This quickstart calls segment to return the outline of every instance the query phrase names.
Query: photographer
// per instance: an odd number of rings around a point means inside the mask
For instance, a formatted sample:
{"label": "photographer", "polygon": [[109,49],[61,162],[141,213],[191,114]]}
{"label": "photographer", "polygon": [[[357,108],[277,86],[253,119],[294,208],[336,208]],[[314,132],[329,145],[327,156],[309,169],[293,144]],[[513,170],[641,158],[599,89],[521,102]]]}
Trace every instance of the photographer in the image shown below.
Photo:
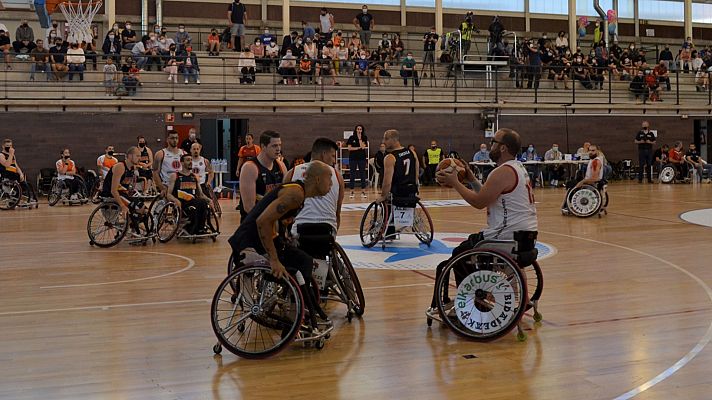
{"label": "photographer", "polygon": [[434,77],[434,66],[435,60],[434,55],[439,36],[436,32],[435,27],[431,27],[430,32],[425,34],[423,38],[424,53],[423,66],[421,70],[421,74],[424,79],[428,75],[424,71],[427,64],[431,73],[431,77]]}

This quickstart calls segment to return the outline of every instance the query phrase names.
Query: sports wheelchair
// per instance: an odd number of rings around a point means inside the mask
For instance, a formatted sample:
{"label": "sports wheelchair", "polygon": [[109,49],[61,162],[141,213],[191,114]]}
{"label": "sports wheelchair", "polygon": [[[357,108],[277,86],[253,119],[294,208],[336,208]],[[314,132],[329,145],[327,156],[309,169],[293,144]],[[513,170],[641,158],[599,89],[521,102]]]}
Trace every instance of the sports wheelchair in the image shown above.
{"label": "sports wheelchair", "polygon": [[[27,182],[20,182],[14,179],[0,177],[0,210],[10,210],[17,207],[30,209],[34,208],[38,208],[38,203],[35,191],[31,185]],[[24,186],[27,190],[22,190]]]}
{"label": "sports wheelchair", "polygon": [[194,243],[201,239],[210,238],[214,243],[217,239],[217,237],[220,233],[218,217],[211,204],[208,208],[208,213],[203,231],[205,233],[191,234],[184,229],[191,221],[186,209],[182,209],[179,213],[178,208],[175,204],[164,199],[160,195],[153,200],[151,208],[153,216],[156,221],[156,225],[160,227],[158,234],[159,241],[162,243],[168,242],[174,238],[190,240]]}
{"label": "sports wheelchair", "polygon": [[[430,327],[433,319],[439,320],[459,335],[477,341],[490,341],[504,336],[516,326],[518,330],[517,338],[520,342],[526,340],[526,335],[521,328],[520,321],[526,311],[534,309],[533,318],[536,323],[542,322],[542,316],[538,309],[538,303],[543,291],[543,274],[536,260],[538,253],[535,245],[538,232],[523,232],[514,233],[514,240],[483,240],[475,244],[474,248],[462,252],[448,260],[435,282],[437,313],[426,311],[427,323]],[[449,296],[450,287],[457,289],[454,301]]]}
{"label": "sports wheelchair", "polygon": [[607,208],[609,201],[609,196],[607,190],[607,180],[601,180],[595,186],[591,185],[584,185],[579,188],[574,187],[567,191],[564,204],[566,206],[562,208],[562,215],[573,215],[582,218],[587,218],[597,214],[600,219],[603,215],[607,215]]}
{"label": "sports wheelchair", "polygon": [[[146,245],[149,240],[154,243],[161,238],[161,234],[166,235],[167,218],[164,214],[168,212],[165,207],[158,209],[154,200],[147,209],[142,199],[133,199],[128,207],[130,211],[128,217],[122,214],[119,204],[111,197],[100,197],[100,203],[91,213],[87,223],[87,231],[91,245],[105,248],[114,246],[123,240],[128,233],[128,243]],[[168,229],[174,229],[170,225]]]}
{"label": "sports wheelchair", "polygon": [[221,353],[223,346],[240,357],[256,359],[269,357],[276,354],[285,348],[292,342],[302,342],[306,346],[312,343],[319,350],[323,349],[333,330],[333,326],[330,321],[317,322],[316,317],[317,311],[310,301],[314,297],[308,293],[302,293],[300,287],[307,287],[301,272],[279,279],[273,276],[267,259],[249,248],[240,253],[240,261],[236,264],[231,256],[228,265],[229,274],[218,287],[213,298],[211,308],[211,320],[213,329],[219,341],[213,347],[213,351],[217,354]]}
{"label": "sports wheelchair", "polygon": [[380,241],[382,249],[385,249],[387,240],[397,239],[400,234],[414,234],[420,242],[429,246],[433,239],[434,231],[432,220],[429,214],[417,196],[413,195],[408,197],[393,197],[390,193],[384,203],[374,202],[369,205],[363,215],[360,225],[360,236],[363,247],[371,248]]}
{"label": "sports wheelchair", "polygon": [[60,202],[70,205],[77,204],[82,205],[88,203],[89,199],[87,194],[85,181],[79,176],[77,175],[72,178],[77,181],[78,189],[76,196],[70,194],[70,187],[68,183],[57,177],[52,178],[50,188],[48,195],[48,202],[49,206],[54,206]]}

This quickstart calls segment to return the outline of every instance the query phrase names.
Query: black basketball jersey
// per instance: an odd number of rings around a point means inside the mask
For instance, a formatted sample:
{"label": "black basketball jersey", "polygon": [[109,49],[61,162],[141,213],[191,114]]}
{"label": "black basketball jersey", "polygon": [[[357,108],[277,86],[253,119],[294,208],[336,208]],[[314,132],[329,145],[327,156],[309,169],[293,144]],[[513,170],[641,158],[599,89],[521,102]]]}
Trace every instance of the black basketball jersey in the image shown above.
{"label": "black basketball jersey", "polygon": [[414,154],[407,148],[401,148],[390,153],[396,158],[392,180],[391,189],[391,193],[397,197],[405,197],[416,194],[418,193],[417,184],[417,178],[418,170],[417,160]]}
{"label": "black basketball jersey", "polygon": [[[123,194],[129,195],[129,196],[133,194],[136,182],[136,178],[135,171],[129,168],[124,161],[120,162],[124,165],[125,170],[123,175],[121,178],[119,186],[118,191]],[[112,197],[111,189],[111,185],[113,178],[114,167],[119,164],[115,164],[108,172],[103,182],[101,197]]]}
{"label": "black basketball jersey", "polygon": [[182,201],[189,201],[197,196],[198,181],[196,177],[193,173],[189,173],[188,175],[184,175],[178,171],[177,173],[172,195]]}
{"label": "black basketball jersey", "polygon": [[[256,197],[256,203],[264,196],[270,192],[276,187],[282,183],[284,176],[284,174],[276,160],[273,164],[273,168],[271,170],[261,164],[258,159],[251,160],[258,168],[258,174],[255,185]],[[241,218],[244,218],[247,214],[245,212],[241,201],[240,204],[240,210]]]}

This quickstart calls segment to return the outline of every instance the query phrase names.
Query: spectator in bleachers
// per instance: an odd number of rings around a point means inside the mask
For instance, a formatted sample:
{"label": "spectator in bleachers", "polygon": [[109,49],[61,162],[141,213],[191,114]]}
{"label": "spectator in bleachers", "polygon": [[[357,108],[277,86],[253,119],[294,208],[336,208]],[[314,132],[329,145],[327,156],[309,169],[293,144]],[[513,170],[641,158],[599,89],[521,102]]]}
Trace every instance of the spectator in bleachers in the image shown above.
{"label": "spectator in bleachers", "polygon": [[305,37],[306,43],[303,48],[304,54],[308,55],[310,59],[316,59],[318,55],[318,49],[316,44],[314,43],[313,38],[309,37]]}
{"label": "spectator in bleachers", "polygon": [[379,39],[377,51],[382,62],[390,58],[392,48],[392,44],[388,37],[388,33],[383,33],[381,41]]}
{"label": "spectator in bleachers", "polygon": [[45,72],[47,82],[51,79],[52,75],[52,71],[51,66],[49,62],[49,52],[44,46],[42,39],[38,39],[35,48],[30,54],[31,65],[30,66],[30,82],[35,80],[34,76],[35,72],[40,71]]}
{"label": "spectator in bleachers", "polygon": [[157,33],[151,32],[149,35],[149,40],[145,44],[147,61],[144,67],[145,71],[151,71],[153,68],[155,64],[157,72],[161,70],[161,49],[159,45],[159,39]]}
{"label": "spectator in bleachers", "polygon": [[191,44],[187,44],[184,51],[180,52],[178,56],[181,62],[179,69],[182,74],[183,72],[184,79],[184,83],[187,84],[189,83],[191,76],[195,81],[195,83],[199,85],[201,82],[199,73],[200,69],[197,56],[193,51]]}
{"label": "spectator in bleachers", "polygon": [[28,21],[24,18],[16,30],[15,41],[12,43],[15,53],[19,54],[26,53],[30,53],[36,47],[34,33],[32,28],[28,25]]}
{"label": "spectator in bleachers", "polygon": [[555,46],[557,51],[560,56],[564,55],[565,51],[568,49],[569,45],[567,34],[563,31],[560,31],[555,41]]}
{"label": "spectator in bleachers", "polygon": [[528,70],[527,89],[538,89],[542,71],[542,65],[541,54],[536,43],[533,41],[526,47],[528,62]]}
{"label": "spectator in bleachers", "polygon": [[678,54],[679,66],[679,70],[685,73],[689,73],[690,68],[691,64],[691,57],[692,51],[691,44],[686,41],[683,45]]}
{"label": "spectator in bleachers", "polygon": [[122,46],[125,49],[131,50],[136,43],[138,39],[136,31],[132,29],[131,22],[127,21],[124,28],[121,32],[121,36]]}
{"label": "spectator in bleachers", "polygon": [[4,60],[6,64],[6,68],[10,70],[12,69],[11,65],[11,61],[10,50],[12,47],[10,39],[7,32],[4,30],[0,29],[0,50],[3,54]]}
{"label": "spectator in bleachers", "polygon": [[220,37],[217,32],[217,31],[214,27],[208,37],[208,44],[207,42],[208,48],[209,56],[219,56],[220,48]]}
{"label": "spectator in bleachers", "polygon": [[588,66],[583,62],[583,58],[580,56],[576,56],[575,61],[571,64],[572,74],[572,78],[575,85],[575,81],[579,81],[584,88],[588,89],[593,89],[590,79],[590,72]]}
{"label": "spectator in bleachers", "polygon": [[68,79],[72,82],[74,74],[78,74],[80,81],[84,81],[85,59],[83,50],[79,47],[78,43],[74,42],[67,51],[66,56],[66,61],[68,66],[69,72]]}
{"label": "spectator in bleachers", "polygon": [[270,32],[268,27],[265,27],[263,32],[264,33],[259,36],[260,41],[261,40],[264,47],[268,47],[273,40],[276,44],[276,36],[272,35]]}
{"label": "spectator in bleachers", "polygon": [[328,41],[330,38],[331,40],[335,24],[334,18],[333,14],[328,12],[327,8],[322,7],[320,11],[320,17],[319,15],[320,22],[321,32]]}
{"label": "spectator in bleachers", "polygon": [[180,66],[181,62],[178,58],[178,54],[176,51],[176,44],[171,44],[165,52],[162,52],[161,56],[164,62],[164,67],[171,65]]}
{"label": "spectator in bleachers", "polygon": [[426,78],[427,74],[425,71],[426,66],[428,66],[432,77],[434,77],[435,53],[436,46],[439,40],[439,36],[436,32],[434,25],[423,37],[423,51],[424,49],[423,65],[421,69],[421,77]]}
{"label": "spectator in bleachers", "polygon": [[289,35],[285,35],[283,39],[283,42],[281,48],[281,54],[283,58],[286,54],[287,50],[291,50],[292,51],[292,55],[296,55],[295,54],[293,50],[293,46],[296,42],[297,40],[298,34],[296,31],[292,31]]}
{"label": "spectator in bleachers", "polygon": [[[231,29],[231,45],[234,51],[238,52],[245,44],[245,27],[248,20],[247,7],[239,0],[234,0],[228,7],[227,13],[228,25]],[[236,43],[236,37],[239,37],[239,43]]]}
{"label": "spectator in bleachers", "polygon": [[[324,36],[323,36],[317,31],[314,36],[313,41],[316,45],[317,49],[317,51],[321,51],[326,45],[327,41]],[[317,52],[317,56],[318,58],[318,54]]]}
{"label": "spectator in bleachers", "polygon": [[377,50],[373,50],[369,59],[369,67],[370,75],[372,79],[372,84],[379,86],[384,85],[383,76],[391,76],[385,68],[384,62],[380,60],[380,57]]}
{"label": "spectator in bleachers", "polygon": [[139,69],[136,62],[130,59],[129,58],[130,64],[128,72],[128,75],[132,76],[135,79],[138,86],[143,86],[143,84],[141,81],[141,76],[140,74],[143,70]]}
{"label": "spectator in bleachers", "polygon": [[307,22],[305,21],[301,21],[302,31],[302,36],[305,40],[308,39],[313,39],[316,32],[314,28]]}
{"label": "spectator in bleachers", "polygon": [[568,82],[571,70],[571,66],[569,62],[563,57],[556,57],[552,62],[550,66],[550,76],[553,75],[552,80],[553,78],[554,83],[553,85],[554,89],[557,89],[557,81],[564,81],[564,89],[569,89]]}
{"label": "spectator in bleachers", "polygon": [[667,70],[670,70],[671,66],[674,61],[674,57],[671,51],[670,50],[669,45],[665,45],[664,50],[661,51],[659,57],[659,61],[664,64]]}
{"label": "spectator in bleachers", "polygon": [[412,52],[408,52],[406,56],[403,60],[401,64],[401,69],[400,74],[403,79],[404,86],[408,86],[408,78],[412,78],[415,86],[419,86],[420,81],[419,80],[416,68],[416,63],[413,57]]}
{"label": "spectator in bleachers", "polygon": [[102,50],[104,55],[104,59],[113,58],[115,63],[120,60],[120,55],[122,47],[121,44],[121,40],[114,30],[110,30],[105,38],[102,46]]}
{"label": "spectator in bleachers", "polygon": [[240,79],[240,84],[255,84],[256,78],[256,66],[255,55],[252,51],[250,47],[246,47],[239,55],[238,64],[238,69],[242,75]]}
{"label": "spectator in bleachers", "polygon": [[50,49],[50,59],[53,71],[54,71],[56,80],[62,80],[66,75],[68,70],[68,66],[66,64],[66,55],[67,49],[63,45],[63,41],[60,39],[56,39],[55,46]]}
{"label": "spectator in bleachers", "polygon": [[312,79],[314,70],[314,66],[312,58],[310,57],[308,53],[304,53],[299,63],[298,72],[298,82],[299,84],[310,83],[312,82]]}
{"label": "spectator in bleachers", "polygon": [[336,49],[334,48],[333,41],[329,40],[326,44],[321,50],[321,54],[325,55],[329,57],[333,60],[336,56]]}
{"label": "spectator in bleachers", "polygon": [[144,69],[144,67],[148,61],[148,55],[149,51],[147,47],[147,44],[150,39],[148,35],[143,35],[141,40],[135,43],[131,50],[131,54],[133,59],[136,63],[139,69]]}
{"label": "spectator in bleachers", "polygon": [[83,40],[80,44],[80,48],[84,51],[84,53],[86,60],[86,68],[87,70],[90,63],[94,71],[97,71],[97,60],[96,43],[94,39],[92,38],[89,43]]}
{"label": "spectator in bleachers", "polygon": [[168,74],[168,80],[169,82],[178,83],[178,64],[177,60],[173,57],[166,61],[166,63],[164,67],[164,71]]}
{"label": "spectator in bleachers", "polygon": [[669,73],[667,66],[664,60],[661,60],[658,65],[657,64],[653,70],[653,73],[657,79],[659,83],[666,83],[666,90],[669,91],[671,90],[671,86],[670,82]]}
{"label": "spectator in bleachers", "polygon": [[490,51],[489,55],[493,55],[495,52],[497,47],[499,47],[502,42],[503,34],[504,36],[505,29],[498,16],[494,16],[490,25],[488,28],[489,33]]}
{"label": "spectator in bleachers", "polygon": [[335,53],[334,61],[335,73],[338,75],[342,73],[348,73],[350,68],[349,55],[349,51],[346,47],[346,43],[343,39],[339,44],[339,46],[331,53]]}
{"label": "spectator in bleachers", "polygon": [[159,38],[158,42],[159,50],[161,53],[165,53],[169,51],[171,47],[171,46],[176,47],[177,47],[173,39],[167,37],[165,33],[161,33],[160,35],[159,33]]}
{"label": "spectator in bleachers", "polygon": [[370,45],[370,40],[372,31],[375,25],[374,17],[368,12],[368,6],[363,4],[362,12],[355,17],[353,21],[354,26],[359,30],[359,36],[361,44],[364,48],[368,49]]}
{"label": "spectator in bleachers", "polygon": [[[316,66],[316,75],[318,78],[317,83],[321,85],[323,77],[331,77],[331,85],[338,85],[338,82],[336,82],[336,74],[333,65],[333,61],[328,52],[322,52],[321,56],[318,60]],[[323,50],[327,50],[326,46]]]}
{"label": "spectator in bleachers", "polygon": [[638,104],[643,101],[646,100],[648,92],[647,86],[645,82],[644,75],[644,71],[638,70],[637,74],[632,80],[629,85],[629,90],[635,97],[637,105]]}
{"label": "spectator in bleachers", "polygon": [[105,95],[109,96],[113,95],[116,86],[117,78],[117,69],[112,57],[109,57],[106,61],[106,63],[103,68],[103,82],[105,89]]}
{"label": "spectator in bleachers", "polygon": [[287,49],[285,56],[281,59],[278,70],[283,80],[283,84],[293,84],[295,81],[297,73],[296,68],[297,59],[292,53],[292,49]]}
{"label": "spectator in bleachers", "polygon": [[133,72],[131,67],[129,67],[129,71],[124,75],[122,79],[122,83],[126,91],[129,96],[134,96],[140,83],[138,76]]}
{"label": "spectator in bleachers", "polygon": [[363,45],[359,36],[356,32],[354,32],[351,37],[348,44],[348,47],[353,49],[356,51],[360,50],[363,46]]}
{"label": "spectator in bleachers", "polygon": [[363,78],[368,79],[369,73],[369,62],[366,55],[366,52],[362,50],[359,52],[358,59],[355,60],[354,65],[355,74],[357,78],[357,83],[363,79]]}
{"label": "spectator in bleachers", "polygon": [[648,89],[648,97],[651,102],[664,101],[660,97],[660,93],[661,89],[657,78],[651,70],[645,70],[644,75],[645,73],[645,82]]}
{"label": "spectator in bleachers", "polygon": [[178,51],[182,51],[185,47],[192,43],[192,38],[185,28],[185,24],[180,24],[178,28],[178,32],[176,34],[175,38],[175,42],[177,46]]}
{"label": "spectator in bleachers", "polygon": [[337,31],[336,35],[332,35],[332,40],[334,44],[335,49],[336,48],[340,47],[340,44],[346,42],[346,38],[343,35],[343,33],[341,30]]}
{"label": "spectator in bleachers", "polygon": [[601,58],[593,57],[590,62],[590,77],[593,84],[594,89],[598,86],[602,92],[605,78],[604,73],[606,69],[605,65],[605,61]]}
{"label": "spectator in bleachers", "polygon": [[399,63],[405,51],[405,46],[401,39],[400,34],[395,33],[392,42],[391,50],[392,48],[391,58],[397,63]]}
{"label": "spectator in bleachers", "polygon": [[[544,179],[549,182],[552,187],[558,187],[559,181],[563,179],[564,171],[563,165],[559,164],[554,164],[546,167],[545,171],[546,177],[545,175]],[[544,161],[560,161],[564,159],[563,153],[559,149],[558,144],[554,143],[551,149],[547,150],[544,157]]]}
{"label": "spectator in bleachers", "polygon": [[253,56],[252,58],[256,61],[255,67],[258,66],[261,72],[269,71],[270,60],[266,57],[265,50],[265,46],[262,45],[262,41],[258,38],[255,38],[254,43],[249,46],[249,49]]}
{"label": "spectator in bleachers", "polygon": [[463,55],[467,55],[471,47],[472,39],[475,32],[479,33],[479,29],[476,28],[473,22],[473,15],[466,15],[465,20],[460,24],[459,29],[461,37],[462,51]]}
{"label": "spectator in bleachers", "polygon": [[45,43],[45,47],[48,51],[52,46],[54,46],[56,38],[57,38],[57,30],[55,29],[49,29],[47,35],[47,37]]}
{"label": "spectator in bleachers", "polygon": [[279,59],[280,50],[276,43],[276,40],[272,39],[265,50],[265,55],[267,59],[267,64],[269,68],[266,72],[270,71],[272,67],[276,67]]}
{"label": "spectator in bleachers", "polygon": [[300,36],[298,36],[295,42],[291,45],[290,49],[291,49],[294,56],[298,58],[301,58],[304,54],[304,49],[303,38]]}

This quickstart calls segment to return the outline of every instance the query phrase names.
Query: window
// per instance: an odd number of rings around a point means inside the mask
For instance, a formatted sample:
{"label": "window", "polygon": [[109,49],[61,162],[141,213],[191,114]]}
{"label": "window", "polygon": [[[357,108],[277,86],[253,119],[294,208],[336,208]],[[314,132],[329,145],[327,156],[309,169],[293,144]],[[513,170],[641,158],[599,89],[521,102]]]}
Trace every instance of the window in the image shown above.
{"label": "window", "polygon": [[[498,0],[443,0],[443,8],[457,8],[471,10],[504,11],[502,12],[524,12],[524,0],[504,0],[506,1]],[[408,6],[413,1],[421,1],[419,0],[406,0]]]}

